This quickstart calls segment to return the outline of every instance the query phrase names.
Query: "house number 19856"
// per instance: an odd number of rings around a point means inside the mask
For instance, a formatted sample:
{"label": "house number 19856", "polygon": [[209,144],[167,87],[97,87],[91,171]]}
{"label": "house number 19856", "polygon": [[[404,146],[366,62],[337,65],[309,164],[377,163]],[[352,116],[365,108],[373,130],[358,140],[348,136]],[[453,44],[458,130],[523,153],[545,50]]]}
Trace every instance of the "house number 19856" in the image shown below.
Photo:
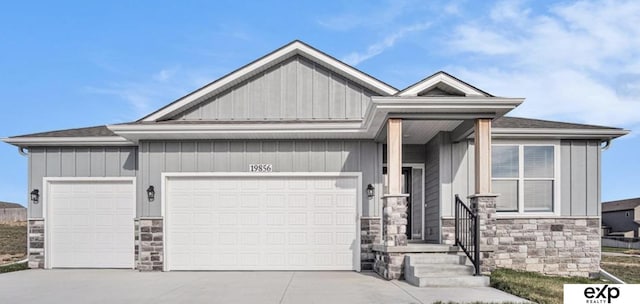
{"label": "house number 19856", "polygon": [[272,164],[250,164],[249,167],[249,172],[256,172],[260,173],[265,172],[272,172]]}

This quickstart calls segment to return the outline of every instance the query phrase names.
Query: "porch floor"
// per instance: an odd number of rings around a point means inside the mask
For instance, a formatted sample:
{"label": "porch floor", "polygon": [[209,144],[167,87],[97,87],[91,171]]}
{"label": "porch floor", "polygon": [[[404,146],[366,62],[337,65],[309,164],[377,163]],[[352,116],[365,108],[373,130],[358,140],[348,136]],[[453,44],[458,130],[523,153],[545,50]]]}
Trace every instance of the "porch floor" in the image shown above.
{"label": "porch floor", "polygon": [[388,246],[380,244],[374,244],[372,248],[373,251],[383,252],[398,253],[458,253],[458,247],[454,246],[441,244],[419,243],[408,243],[407,246]]}

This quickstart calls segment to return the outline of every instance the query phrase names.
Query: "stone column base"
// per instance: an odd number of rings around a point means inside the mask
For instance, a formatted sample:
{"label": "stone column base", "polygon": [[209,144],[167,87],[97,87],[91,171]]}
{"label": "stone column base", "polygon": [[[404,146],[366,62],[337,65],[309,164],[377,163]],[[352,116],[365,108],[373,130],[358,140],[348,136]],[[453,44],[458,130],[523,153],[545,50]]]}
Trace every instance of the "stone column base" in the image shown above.
{"label": "stone column base", "polygon": [[45,224],[44,219],[28,219],[28,240],[29,244],[28,261],[28,267],[33,269],[38,268],[43,269],[45,266],[45,254],[44,250],[45,234]]}
{"label": "stone column base", "polygon": [[407,226],[407,194],[399,194],[395,195],[385,195],[383,198],[383,244],[387,246],[407,246],[407,240],[406,232]]}
{"label": "stone column base", "polygon": [[138,221],[139,230],[138,235],[139,239],[138,244],[138,260],[137,269],[141,271],[163,271],[164,261],[163,250],[164,246],[163,239],[163,218],[140,218]]}
{"label": "stone column base", "polygon": [[481,253],[480,262],[480,271],[484,274],[490,274],[496,267],[494,257],[495,246],[498,242],[496,236],[497,227],[496,222],[496,194],[477,194],[469,197],[472,209],[477,209],[477,213],[480,227],[480,249]]}

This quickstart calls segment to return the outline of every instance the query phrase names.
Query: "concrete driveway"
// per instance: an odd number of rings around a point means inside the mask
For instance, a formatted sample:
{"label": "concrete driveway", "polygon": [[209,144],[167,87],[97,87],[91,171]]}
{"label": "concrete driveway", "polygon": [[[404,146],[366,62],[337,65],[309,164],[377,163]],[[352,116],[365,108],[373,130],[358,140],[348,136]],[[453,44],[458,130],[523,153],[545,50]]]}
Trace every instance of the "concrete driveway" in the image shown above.
{"label": "concrete driveway", "polygon": [[401,281],[385,281],[373,273],[339,272],[172,272],[164,273],[156,272],[146,273],[130,270],[27,270],[0,275],[0,303],[155,303],[336,303],[432,303],[436,301],[465,303],[478,301],[498,303],[503,302],[527,302],[519,298],[492,288],[418,288]]}

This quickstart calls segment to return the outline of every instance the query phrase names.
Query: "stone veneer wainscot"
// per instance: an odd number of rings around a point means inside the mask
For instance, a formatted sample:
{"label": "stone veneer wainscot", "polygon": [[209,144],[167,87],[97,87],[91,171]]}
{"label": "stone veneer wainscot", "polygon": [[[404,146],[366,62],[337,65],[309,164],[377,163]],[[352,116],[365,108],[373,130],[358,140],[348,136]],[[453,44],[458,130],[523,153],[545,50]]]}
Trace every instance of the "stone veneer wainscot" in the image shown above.
{"label": "stone veneer wainscot", "polygon": [[528,218],[519,217],[515,218],[498,218],[496,222],[497,232],[496,230],[497,244],[494,259],[496,267],[508,268],[538,272],[553,275],[592,277],[599,273],[600,255],[600,218],[572,217],[555,217],[551,218],[527,217]]}
{"label": "stone veneer wainscot", "polygon": [[138,260],[137,269],[141,271],[162,271],[164,263],[163,248],[164,248],[163,237],[163,218],[140,218],[138,222],[139,229]]}
{"label": "stone veneer wainscot", "polygon": [[361,271],[370,271],[374,269],[375,258],[375,254],[373,250],[373,244],[379,244],[381,239],[381,217],[362,217],[360,221],[361,239]]}
{"label": "stone veneer wainscot", "polygon": [[45,225],[44,219],[28,219],[28,240],[29,238],[28,267],[31,268],[44,268],[45,262],[44,241],[45,243]]}

